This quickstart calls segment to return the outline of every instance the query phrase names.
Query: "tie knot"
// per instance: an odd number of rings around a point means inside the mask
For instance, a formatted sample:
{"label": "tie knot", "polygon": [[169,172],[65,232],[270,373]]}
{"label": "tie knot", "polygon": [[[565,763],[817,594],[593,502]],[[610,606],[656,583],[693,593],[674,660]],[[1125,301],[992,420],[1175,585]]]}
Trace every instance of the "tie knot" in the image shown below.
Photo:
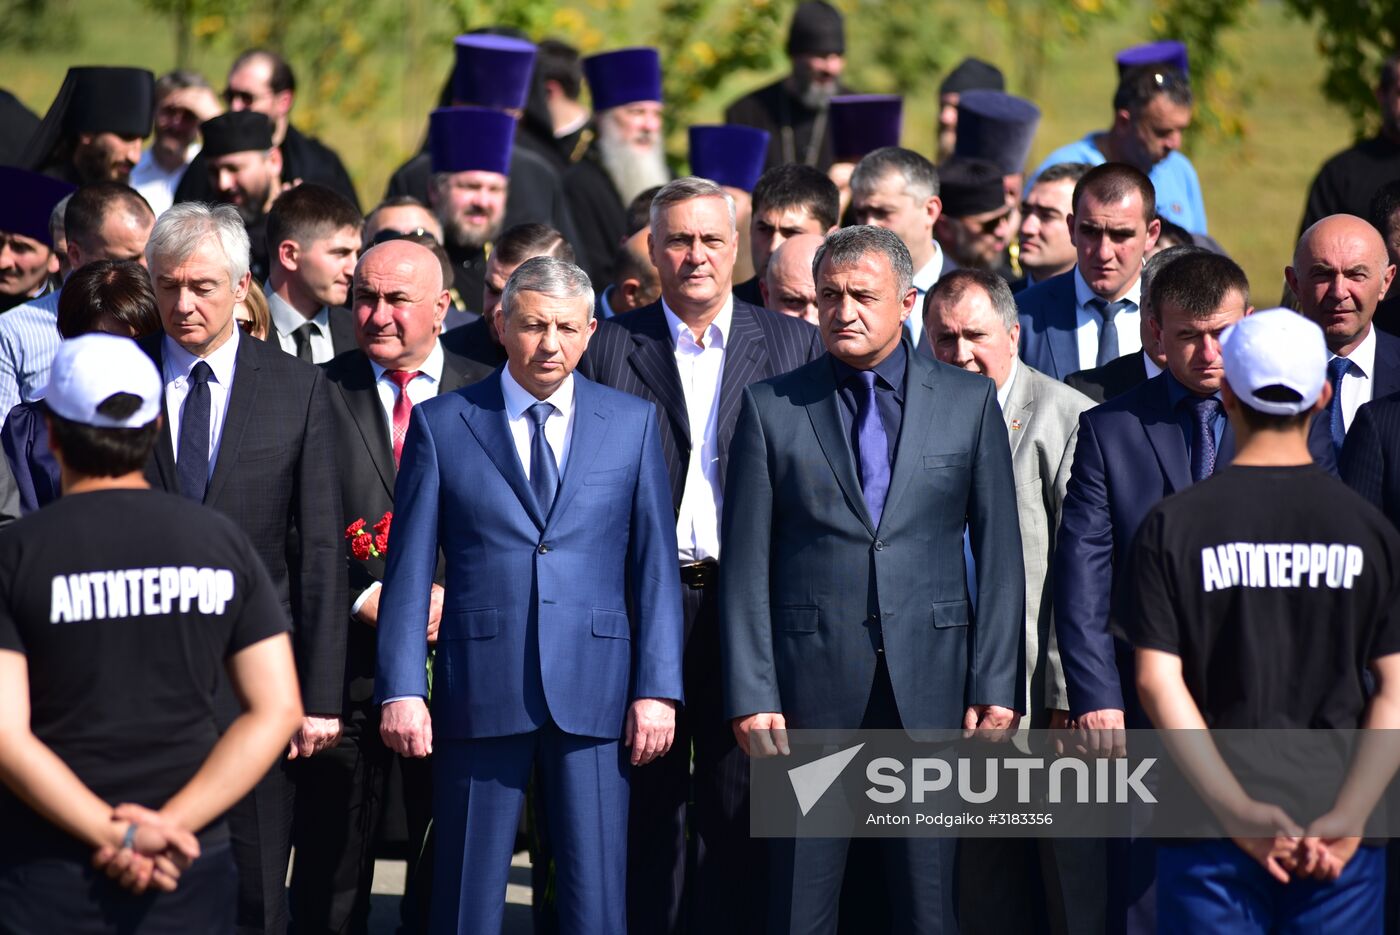
{"label": "tie knot", "polygon": [[542,401],[534,404],[528,408],[527,413],[533,421],[536,427],[542,428],[549,416],[553,414],[555,410],[555,406],[551,403]]}
{"label": "tie knot", "polygon": [[1191,400],[1191,406],[1198,423],[1204,423],[1214,418],[1221,410],[1221,401],[1212,395],[1207,397],[1196,397]]}
{"label": "tie knot", "polygon": [[1346,374],[1350,367],[1351,363],[1349,358],[1341,356],[1335,356],[1328,361],[1327,369],[1329,381],[1335,384]]}
{"label": "tie knot", "polygon": [[309,320],[294,329],[294,333],[300,333],[306,335],[307,337],[320,336],[321,330],[318,324],[313,321]]}
{"label": "tie knot", "polygon": [[412,380],[421,375],[421,371],[386,370],[385,374],[388,379],[397,386],[400,391],[403,391]]}
{"label": "tie knot", "polygon": [[1122,311],[1132,304],[1128,299],[1122,299],[1111,302],[1101,297],[1095,297],[1089,301],[1088,306],[1097,311],[1105,321],[1112,321],[1118,313]]}
{"label": "tie knot", "polygon": [[203,384],[209,382],[213,375],[211,366],[205,361],[199,360],[192,369],[189,378],[190,384]]}
{"label": "tie knot", "polygon": [[872,370],[858,371],[856,375],[859,382],[864,389],[871,390],[875,390],[878,374]]}

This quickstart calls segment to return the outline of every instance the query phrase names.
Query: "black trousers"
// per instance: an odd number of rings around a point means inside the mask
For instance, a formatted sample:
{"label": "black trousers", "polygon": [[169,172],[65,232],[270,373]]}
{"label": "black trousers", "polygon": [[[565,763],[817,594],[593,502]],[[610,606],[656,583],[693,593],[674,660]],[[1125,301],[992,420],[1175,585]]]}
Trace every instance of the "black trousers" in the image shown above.
{"label": "black trousers", "polygon": [[181,877],[176,891],[169,893],[147,892],[139,897],[119,887],[102,872],[93,869],[88,860],[50,859],[0,866],[0,933],[7,935],[117,935],[140,931],[144,935],[233,935],[236,879],[231,847],[226,843],[207,848]]}
{"label": "black trousers", "polygon": [[663,935],[686,931],[698,933],[739,933],[762,930],[766,912],[766,860],[763,840],[750,840],[748,806],[749,758],[738,747],[723,711],[716,585],[682,589],[687,637],[684,665],[685,704],[678,715],[675,741],[670,752],[655,762],[632,770],[628,846],[628,928],[637,935]]}
{"label": "black trousers", "polygon": [[295,792],[292,771],[301,764],[290,762],[280,758],[248,795],[234,805],[227,814],[233,857],[238,871],[236,932],[240,935],[284,935],[288,930],[289,915],[286,894],[286,877],[290,854]]}

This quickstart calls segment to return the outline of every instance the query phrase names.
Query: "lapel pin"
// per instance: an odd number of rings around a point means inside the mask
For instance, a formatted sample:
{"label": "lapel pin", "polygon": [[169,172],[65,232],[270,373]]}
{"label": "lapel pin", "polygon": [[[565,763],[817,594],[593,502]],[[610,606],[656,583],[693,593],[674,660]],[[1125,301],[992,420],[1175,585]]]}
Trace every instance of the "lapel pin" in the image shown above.
{"label": "lapel pin", "polygon": [[1010,424],[1010,428],[1014,431],[1021,430],[1023,425],[1022,421],[1018,419],[1013,419]]}

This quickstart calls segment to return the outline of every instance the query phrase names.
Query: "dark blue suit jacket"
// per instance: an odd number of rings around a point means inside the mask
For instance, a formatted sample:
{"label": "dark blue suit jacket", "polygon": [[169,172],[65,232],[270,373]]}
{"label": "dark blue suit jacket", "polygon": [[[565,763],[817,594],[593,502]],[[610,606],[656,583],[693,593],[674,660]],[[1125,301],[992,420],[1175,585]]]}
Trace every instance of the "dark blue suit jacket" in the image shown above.
{"label": "dark blue suit jacket", "polygon": [[[1055,626],[1073,716],[1107,708],[1126,711],[1129,727],[1146,727],[1134,687],[1131,648],[1110,635],[1110,619],[1125,612],[1130,598],[1117,571],[1126,568],[1128,553],[1143,517],[1158,501],[1191,485],[1189,457],[1181,426],[1169,405],[1165,373],[1081,415],[1072,470],[1062,508],[1053,565]],[[1314,418],[1308,445],[1319,465],[1335,473],[1335,461],[1325,420]],[[1221,466],[1234,457],[1233,431],[1225,425],[1216,460]]]}
{"label": "dark blue suit jacket", "polygon": [[[843,420],[831,359],[825,355],[790,373],[752,385],[746,392],[730,455],[723,516],[724,572],[720,577],[720,613],[726,717],[781,711],[792,728],[852,728],[860,726],[876,671],[876,640],[881,638],[902,725],[909,729],[956,729],[970,703],[1017,707],[1024,671],[1022,556],[1009,442],[991,380],[916,355],[907,344],[905,405],[885,504],[878,529],[870,520]],[[976,567],[1002,583],[982,590],[975,618],[969,607],[962,541],[968,528]]]}
{"label": "dark blue suit jacket", "polygon": [[1015,295],[1021,327],[1019,346],[1020,357],[1036,370],[1062,381],[1070,374],[1081,370],[1075,333],[1077,300],[1075,295],[1074,268],[1067,272],[1030,287]]}
{"label": "dark blue suit jacket", "polygon": [[1378,329],[1376,331],[1377,344],[1373,376],[1372,399],[1377,400],[1400,391],[1400,338]]}
{"label": "dark blue suit jacket", "polygon": [[628,703],[642,697],[682,700],[682,613],[675,532],[654,406],[576,375],[574,427],[558,494],[548,517],[541,515],[512,441],[498,372],[480,382],[414,406],[395,487],[395,514],[379,616],[376,699],[427,695],[426,636],[430,593],[441,547],[446,563],[445,598],[433,675],[432,706],[434,735],[449,739],[488,738],[530,732],[553,720],[567,734],[619,739]]}
{"label": "dark blue suit jacket", "polygon": [[61,478],[58,463],[49,446],[42,402],[35,401],[16,405],[11,411],[0,431],[0,443],[10,464],[18,491],[21,513],[27,515],[61,496]]}

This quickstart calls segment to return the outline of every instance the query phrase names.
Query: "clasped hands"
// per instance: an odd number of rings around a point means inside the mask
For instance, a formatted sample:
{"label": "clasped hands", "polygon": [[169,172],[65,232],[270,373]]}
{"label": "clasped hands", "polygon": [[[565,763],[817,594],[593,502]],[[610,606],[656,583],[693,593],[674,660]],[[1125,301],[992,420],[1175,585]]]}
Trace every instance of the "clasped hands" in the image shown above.
{"label": "clasped hands", "polygon": [[[131,893],[140,894],[151,888],[165,892],[175,891],[180,876],[200,854],[200,847],[194,834],[163,814],[142,806],[128,803],[117,806],[113,811],[107,841],[95,850],[92,864]],[[136,829],[129,846],[124,846],[129,828],[134,825]]]}
{"label": "clasped hands", "polygon": [[1313,879],[1330,883],[1339,877],[1361,843],[1361,837],[1356,834],[1361,824],[1335,811],[1319,817],[1305,831],[1279,806],[1250,799],[1220,815],[1232,841],[1258,863],[1277,881],[1285,884],[1294,879]]}

